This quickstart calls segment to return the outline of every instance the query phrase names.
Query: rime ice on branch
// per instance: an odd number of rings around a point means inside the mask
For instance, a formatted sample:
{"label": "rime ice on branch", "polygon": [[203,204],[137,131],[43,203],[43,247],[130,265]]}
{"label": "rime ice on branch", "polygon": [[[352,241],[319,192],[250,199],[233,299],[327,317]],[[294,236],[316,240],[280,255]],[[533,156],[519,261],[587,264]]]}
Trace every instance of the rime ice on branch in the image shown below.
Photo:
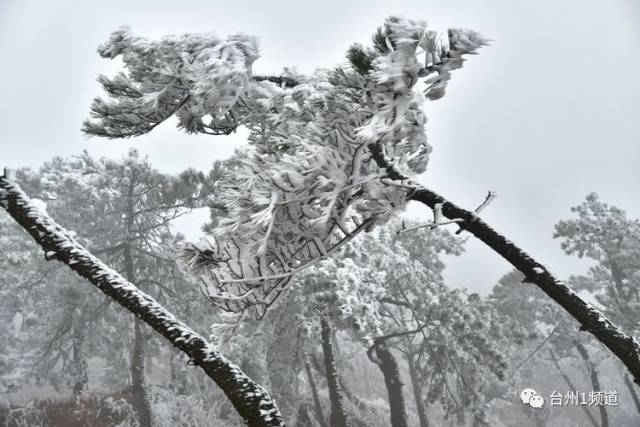
{"label": "rime ice on branch", "polygon": [[[95,99],[92,109],[93,121],[84,122],[85,133],[114,138],[138,135],[149,131],[174,113],[181,128],[191,133],[229,133],[241,124],[250,130],[249,144],[237,157],[236,165],[226,176],[214,199],[223,217],[212,238],[186,248],[185,260],[202,278],[203,286],[214,304],[236,313],[252,307],[260,317],[288,284],[292,275],[335,251],[361,231],[385,221],[406,204],[406,190],[382,183],[384,172],[372,159],[366,145],[379,142],[410,177],[425,171],[430,150],[423,128],[426,121],[422,108],[427,97],[435,100],[443,95],[451,70],[462,67],[462,58],[487,42],[475,32],[451,29],[445,42],[423,22],[391,17],[374,36],[371,49],[355,45],[349,51],[350,66],[303,76],[289,74],[279,78],[253,77],[251,65],[258,56],[256,39],[240,35],[222,39],[209,35],[186,35],[151,41],[135,37],[126,29],[116,31],[98,53],[111,59],[121,54],[127,71],[113,78],[99,77],[110,100]],[[424,94],[415,87],[421,77],[429,76]]]}

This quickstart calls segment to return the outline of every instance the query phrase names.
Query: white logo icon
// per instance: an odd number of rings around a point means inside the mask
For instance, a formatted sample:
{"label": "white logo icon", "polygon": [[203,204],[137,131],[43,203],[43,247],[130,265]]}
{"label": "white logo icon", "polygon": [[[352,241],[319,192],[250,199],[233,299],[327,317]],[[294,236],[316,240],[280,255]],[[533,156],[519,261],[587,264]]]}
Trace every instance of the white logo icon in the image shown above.
{"label": "white logo icon", "polygon": [[525,388],[527,389],[522,390],[520,394],[520,398],[523,404],[527,404],[534,408],[542,408],[544,402],[544,398],[537,393],[534,389],[530,388]]}

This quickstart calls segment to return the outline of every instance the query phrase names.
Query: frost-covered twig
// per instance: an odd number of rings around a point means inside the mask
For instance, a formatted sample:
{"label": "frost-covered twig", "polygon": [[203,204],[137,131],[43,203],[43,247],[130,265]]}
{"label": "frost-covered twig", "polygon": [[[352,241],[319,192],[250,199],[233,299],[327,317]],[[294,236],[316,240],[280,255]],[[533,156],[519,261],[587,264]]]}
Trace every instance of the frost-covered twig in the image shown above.
{"label": "frost-covered twig", "polygon": [[411,231],[422,228],[426,228],[433,229],[437,227],[450,224],[459,223],[463,222],[464,220],[460,218],[455,218],[450,220],[444,221],[442,218],[442,204],[436,204],[433,210],[434,216],[433,221],[429,223],[411,227],[406,228],[403,220],[402,224],[402,228],[396,233]]}
{"label": "frost-covered twig", "polygon": [[[492,202],[496,197],[496,193],[492,191],[489,191],[485,199],[473,212],[477,215]],[[464,228],[460,227],[456,232],[456,234],[461,234],[464,230]]]}
{"label": "frost-covered twig", "polygon": [[[525,275],[528,281],[536,285],[581,324],[581,329],[591,333],[622,361],[634,378],[636,383],[640,384],[640,345],[635,338],[625,333],[614,324],[598,309],[584,300],[561,280],[557,278],[546,268],[524,251],[488,225],[473,212],[460,208],[440,195],[418,184],[408,193],[408,199],[420,202],[432,208],[442,203],[442,214],[449,219],[460,218],[464,220],[459,226],[468,231],[487,245]],[[379,144],[373,143],[368,146],[376,163],[387,172],[387,178],[406,183],[409,179],[390,163]]]}
{"label": "frost-covered twig", "polygon": [[5,172],[5,176],[0,177],[0,205],[23,227],[50,257],[61,261],[142,320],[190,357],[194,364],[200,366],[211,379],[221,388],[248,425],[253,426],[284,426],[282,417],[275,403],[266,390],[249,378],[235,365],[228,360],[209,342],[175,317],[151,297],[140,290],[98,259],[77,242],[71,234],[52,220],[33,203],[11,178],[13,174]]}
{"label": "frost-covered twig", "polygon": [[361,224],[350,234],[346,236],[326,251],[324,255],[314,258],[310,261],[294,268],[285,273],[276,275],[252,277],[248,277],[240,279],[220,280],[220,283],[226,284],[237,283],[252,283],[264,281],[288,278],[301,271],[317,263],[338,250],[374,222],[372,219],[367,219]]}
{"label": "frost-covered twig", "polygon": [[404,228],[404,222],[403,224],[403,228],[397,231],[398,234],[404,232],[412,231],[417,229],[426,228],[433,229],[439,226],[447,225],[452,224],[463,222],[463,220],[458,218],[455,219],[446,221],[437,222],[439,223],[433,222],[419,225],[407,228]]}
{"label": "frost-covered twig", "polygon": [[496,195],[496,193],[492,191],[489,191],[485,199],[474,211],[475,214],[479,214],[483,209],[491,203],[491,201],[495,199]]}

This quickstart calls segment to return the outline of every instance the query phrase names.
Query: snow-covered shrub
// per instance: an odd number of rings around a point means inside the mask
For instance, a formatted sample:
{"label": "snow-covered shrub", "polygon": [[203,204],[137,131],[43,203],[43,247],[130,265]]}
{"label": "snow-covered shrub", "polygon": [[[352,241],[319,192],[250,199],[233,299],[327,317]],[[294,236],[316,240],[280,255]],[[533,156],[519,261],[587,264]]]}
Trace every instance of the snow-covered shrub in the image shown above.
{"label": "snow-covered shrub", "polygon": [[154,387],[152,393],[152,412],[154,416],[154,422],[157,427],[207,427],[211,426],[222,427],[239,427],[244,425],[239,417],[235,414],[230,414],[230,419],[224,420],[219,417],[222,405],[221,400],[205,401],[202,397],[195,395],[177,395],[173,392],[159,387]]}

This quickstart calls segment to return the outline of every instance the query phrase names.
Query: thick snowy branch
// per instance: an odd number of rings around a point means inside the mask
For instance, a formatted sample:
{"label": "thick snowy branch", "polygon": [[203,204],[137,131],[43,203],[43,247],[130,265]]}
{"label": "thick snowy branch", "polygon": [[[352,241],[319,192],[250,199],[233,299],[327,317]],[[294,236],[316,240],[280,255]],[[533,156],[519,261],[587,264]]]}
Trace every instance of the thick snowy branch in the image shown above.
{"label": "thick snowy branch", "polygon": [[434,209],[437,204],[442,204],[442,214],[449,219],[460,218],[464,220],[458,225],[482,241],[526,276],[527,281],[534,283],[581,324],[581,330],[589,331],[624,363],[634,377],[635,382],[640,384],[640,345],[636,339],[624,333],[595,307],[582,299],[561,280],[557,278],[528,254],[484,222],[474,213],[461,208],[450,202],[440,195],[411,181],[405,176],[388,160],[379,144],[370,144],[369,148],[376,163],[387,171],[388,178],[399,182],[409,190],[408,199],[420,202]]}
{"label": "thick snowy branch", "polygon": [[200,366],[211,379],[221,388],[248,425],[253,426],[283,426],[284,422],[275,403],[266,391],[248,377],[236,366],[219,353],[213,345],[177,319],[152,298],[140,290],[102,262],[75,241],[71,234],[57,224],[36,206],[31,201],[16,183],[12,182],[10,172],[0,178],[0,204],[33,238],[43,249],[48,259],[56,259],[66,264],[77,273],[88,280],[100,290],[141,319],[190,357],[194,364]]}

